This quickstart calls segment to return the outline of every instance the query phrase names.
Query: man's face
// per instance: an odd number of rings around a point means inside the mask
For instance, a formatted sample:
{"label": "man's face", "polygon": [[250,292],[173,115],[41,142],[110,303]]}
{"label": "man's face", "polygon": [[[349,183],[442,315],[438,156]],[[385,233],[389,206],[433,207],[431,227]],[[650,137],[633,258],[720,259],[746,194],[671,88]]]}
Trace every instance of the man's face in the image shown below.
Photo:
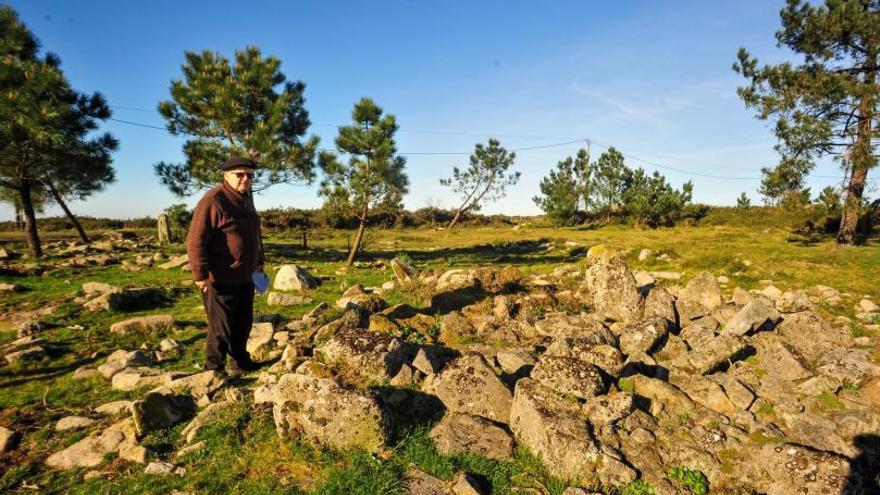
{"label": "man's face", "polygon": [[249,191],[253,182],[254,170],[247,167],[235,167],[224,172],[224,180],[234,189],[241,193],[245,193]]}

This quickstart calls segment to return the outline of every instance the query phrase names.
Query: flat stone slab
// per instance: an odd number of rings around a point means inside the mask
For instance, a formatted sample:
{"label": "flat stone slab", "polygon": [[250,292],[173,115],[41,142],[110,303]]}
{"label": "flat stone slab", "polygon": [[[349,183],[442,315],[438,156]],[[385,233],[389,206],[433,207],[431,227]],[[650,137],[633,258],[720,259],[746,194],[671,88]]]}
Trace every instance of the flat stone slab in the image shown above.
{"label": "flat stone slab", "polygon": [[480,417],[461,414],[450,413],[445,415],[442,420],[435,425],[430,433],[439,453],[451,456],[467,453],[475,454],[502,461],[510,460],[513,456],[514,448],[514,440],[508,432],[490,421]]}

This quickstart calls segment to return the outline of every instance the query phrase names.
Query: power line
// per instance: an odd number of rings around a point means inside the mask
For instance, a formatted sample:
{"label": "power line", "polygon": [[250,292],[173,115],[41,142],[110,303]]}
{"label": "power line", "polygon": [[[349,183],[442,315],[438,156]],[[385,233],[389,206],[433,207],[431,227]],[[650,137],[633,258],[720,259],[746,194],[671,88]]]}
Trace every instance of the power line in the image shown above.
{"label": "power line", "polygon": [[[574,144],[583,142],[583,140],[580,139],[572,141],[536,146],[511,149],[510,151],[515,152],[529,151],[556,147]],[[473,152],[399,152],[398,155],[469,155]],[[112,118],[107,119],[109,120],[135,126],[159,130],[167,131],[167,128],[127,120]],[[321,151],[334,151],[327,149],[321,149]]]}
{"label": "power line", "polygon": [[167,131],[167,128],[141,123],[121,119],[113,118],[108,118],[107,120],[136,126],[141,127]]}
{"label": "power line", "polygon": [[[618,150],[622,156],[659,168],[675,171],[682,174],[724,180],[763,180],[763,177],[742,177],[724,176],[691,171],[677,168],[650,161],[631,154],[621,152]],[[839,180],[847,179],[847,177],[834,176],[826,175],[812,174],[811,177],[820,178],[825,178]],[[609,149],[614,147],[591,139],[590,142],[596,144],[602,148]],[[880,180],[880,178],[868,178],[865,180]]]}
{"label": "power line", "polygon": [[[723,180],[737,180],[760,181],[763,177],[739,177],[710,174],[682,169],[650,161],[629,153],[625,153],[618,150],[622,156],[654,167],[673,171],[684,175]],[[605,149],[614,147],[593,139],[577,139],[569,141],[528,147],[514,148],[509,151],[516,152],[531,151],[558,147],[581,143],[591,142]],[[411,156],[467,156],[473,152],[399,152],[398,155]],[[145,128],[167,131],[167,128],[123,119],[108,118],[112,121]],[[840,180],[846,179],[846,177],[813,174],[812,177]],[[428,133],[445,134],[447,131],[410,131]],[[459,133],[463,135],[474,135],[484,136],[489,134]],[[866,180],[873,181],[880,180],[880,178],[867,178]],[[326,124],[321,124],[322,127],[339,127]],[[334,151],[323,147],[320,151]],[[131,108],[137,110],[146,110],[133,107]],[[534,136],[530,138],[538,138]],[[543,137],[549,139],[551,137]]]}
{"label": "power line", "polygon": [[[652,162],[631,154],[621,152],[618,150],[622,156],[659,168],[671,170],[679,173],[709,178],[729,180],[760,180],[760,178],[748,177],[739,177],[723,176],[690,171],[677,168]],[[603,148],[610,150],[613,146],[604,144],[595,140],[590,140],[591,143],[594,143]]]}

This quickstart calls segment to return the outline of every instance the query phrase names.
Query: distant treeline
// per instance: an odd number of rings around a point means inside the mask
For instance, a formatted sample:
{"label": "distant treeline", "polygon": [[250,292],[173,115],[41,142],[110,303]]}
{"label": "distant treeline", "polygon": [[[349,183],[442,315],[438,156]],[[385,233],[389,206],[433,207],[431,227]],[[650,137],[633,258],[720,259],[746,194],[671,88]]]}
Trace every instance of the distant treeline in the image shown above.
{"label": "distant treeline", "polygon": [[[676,225],[683,226],[711,226],[722,225],[738,227],[801,229],[817,232],[834,232],[840,221],[839,212],[830,212],[818,205],[810,205],[796,209],[773,206],[725,207],[695,204],[688,207],[688,215],[679,220]],[[263,227],[269,230],[357,229],[359,220],[330,212],[324,209],[273,208],[260,211]],[[404,210],[383,211],[378,209],[369,216],[368,223],[375,228],[419,228],[446,227],[456,213],[456,210],[427,207],[412,211]],[[544,215],[534,216],[485,215],[466,212],[458,221],[465,226],[483,226],[512,227],[516,225],[551,226],[554,222]],[[152,217],[119,219],[80,217],[83,227],[91,231],[129,229],[152,229],[156,227],[156,219]],[[617,225],[634,224],[625,214],[609,217],[605,214],[580,214],[577,225]],[[41,228],[50,231],[72,230],[74,226],[66,216],[40,218]],[[863,217],[862,232],[870,232],[879,219],[876,212]],[[20,229],[14,221],[0,222],[0,231],[14,231]],[[172,223],[174,218],[190,218],[185,215],[168,215]],[[180,226],[184,233],[189,225]]]}

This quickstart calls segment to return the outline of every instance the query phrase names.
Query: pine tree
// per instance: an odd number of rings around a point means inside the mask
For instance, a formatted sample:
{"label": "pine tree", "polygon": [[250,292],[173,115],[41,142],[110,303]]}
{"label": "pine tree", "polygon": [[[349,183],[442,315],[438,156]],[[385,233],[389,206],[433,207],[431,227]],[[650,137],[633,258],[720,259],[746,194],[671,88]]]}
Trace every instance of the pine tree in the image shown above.
{"label": "pine tree", "polygon": [[807,174],[814,164],[810,161],[802,158],[784,157],[778,165],[772,168],[766,167],[762,168],[763,178],[759,190],[764,198],[765,203],[790,209],[797,208],[809,203],[810,189],[805,187]]}
{"label": "pine tree", "polygon": [[402,196],[407,192],[408,178],[404,171],[406,161],[404,157],[396,155],[395,133],[398,129],[395,116],[391,114],[383,115],[383,110],[368,98],[363,98],[356,103],[352,112],[353,125],[339,127],[339,133],[335,143],[338,151],[349,156],[348,162],[343,162],[332,152],[321,152],[319,162],[324,175],[319,191],[325,202],[326,211],[346,212],[358,220],[358,230],[347,259],[346,267],[351,267],[362,244],[369,214],[375,208],[398,210],[402,208]]}
{"label": "pine tree", "polygon": [[573,163],[573,171],[575,180],[578,203],[576,209],[582,204],[584,213],[588,211],[592,205],[592,177],[593,167],[590,162],[589,151],[589,141],[586,149],[579,149]]}
{"label": "pine tree", "polygon": [[460,196],[462,200],[447,228],[452,229],[459,220],[462,214],[473,211],[478,211],[485,203],[497,200],[505,196],[507,187],[515,185],[520,180],[521,172],[516,172],[505,175],[514,162],[516,154],[508,151],[495,139],[489,139],[487,146],[476,144],[474,152],[470,157],[470,163],[468,168],[464,170],[454,167],[452,177],[440,180],[441,185],[452,187],[454,192]]}
{"label": "pine tree", "polygon": [[835,216],[840,214],[842,206],[842,196],[839,190],[832,186],[826,186],[820,193],[816,200],[816,203],[822,213],[828,216]]}
{"label": "pine tree", "polygon": [[88,239],[64,201],[65,196],[85,198],[114,180],[111,156],[119,144],[109,133],[91,136],[100,121],[110,117],[110,111],[101,93],[86,95],[73,90],[60,69],[60,59],[51,53],[39,56],[39,43],[10,7],[0,6],[0,122],[0,186],[16,192],[25,221],[29,251],[32,257],[41,257],[42,253],[35,213],[35,199],[52,197],[75,223],[81,236]]}
{"label": "pine tree", "polygon": [[742,192],[740,196],[737,199],[737,203],[736,207],[742,209],[747,209],[751,207],[751,199],[747,196],[745,192]]}
{"label": "pine tree", "polygon": [[685,183],[680,191],[674,188],[667,182],[665,177],[656,171],[649,176],[643,169],[639,168],[629,174],[626,188],[622,193],[622,200],[623,208],[627,216],[637,224],[644,224],[651,227],[671,226],[680,218],[684,208],[691,202],[693,186],[690,181]]}
{"label": "pine tree", "polygon": [[802,0],[789,0],[780,13],[782,27],[776,34],[779,46],[785,46],[804,58],[800,65],[788,62],[760,67],[743,47],[733,68],[749,80],[749,85],[738,89],[738,93],[747,106],[756,109],[758,119],[776,118],[775,133],[780,142],[777,148],[784,160],[803,160],[811,162],[817,157],[830,155],[843,160],[851,169],[842,218],[837,237],[838,245],[847,245],[854,242],[868,171],[878,163],[875,151],[878,122],[878,103],[880,62],[880,3],[876,0],[825,0],[824,5],[814,5]]}
{"label": "pine tree", "polygon": [[590,196],[598,211],[604,213],[606,222],[610,220],[612,214],[621,210],[623,201],[623,193],[630,185],[632,172],[625,164],[623,155],[612,146],[607,151],[601,154],[592,171],[591,190]]}
{"label": "pine tree", "polygon": [[273,56],[263,57],[258,47],[235,51],[235,63],[215,52],[185,52],[186,63],[182,66],[184,79],[172,81],[170,89],[171,100],[159,102],[158,108],[171,134],[189,137],[183,147],[186,163],[157,163],[154,168],[162,183],[180,197],[220,183],[221,177],[220,164],[232,154],[248,157],[258,163],[253,190],[261,190],[278,183],[310,183],[314,177],[314,166],[319,140],[316,136],[304,138],[310,124],[308,113],[304,107],[304,82],[290,82],[280,70],[281,61]]}
{"label": "pine tree", "polygon": [[543,178],[539,186],[542,196],[534,196],[533,201],[554,223],[562,225],[572,225],[576,220],[579,193],[574,170],[574,160],[569,157],[564,160],[558,162],[556,168]]}

